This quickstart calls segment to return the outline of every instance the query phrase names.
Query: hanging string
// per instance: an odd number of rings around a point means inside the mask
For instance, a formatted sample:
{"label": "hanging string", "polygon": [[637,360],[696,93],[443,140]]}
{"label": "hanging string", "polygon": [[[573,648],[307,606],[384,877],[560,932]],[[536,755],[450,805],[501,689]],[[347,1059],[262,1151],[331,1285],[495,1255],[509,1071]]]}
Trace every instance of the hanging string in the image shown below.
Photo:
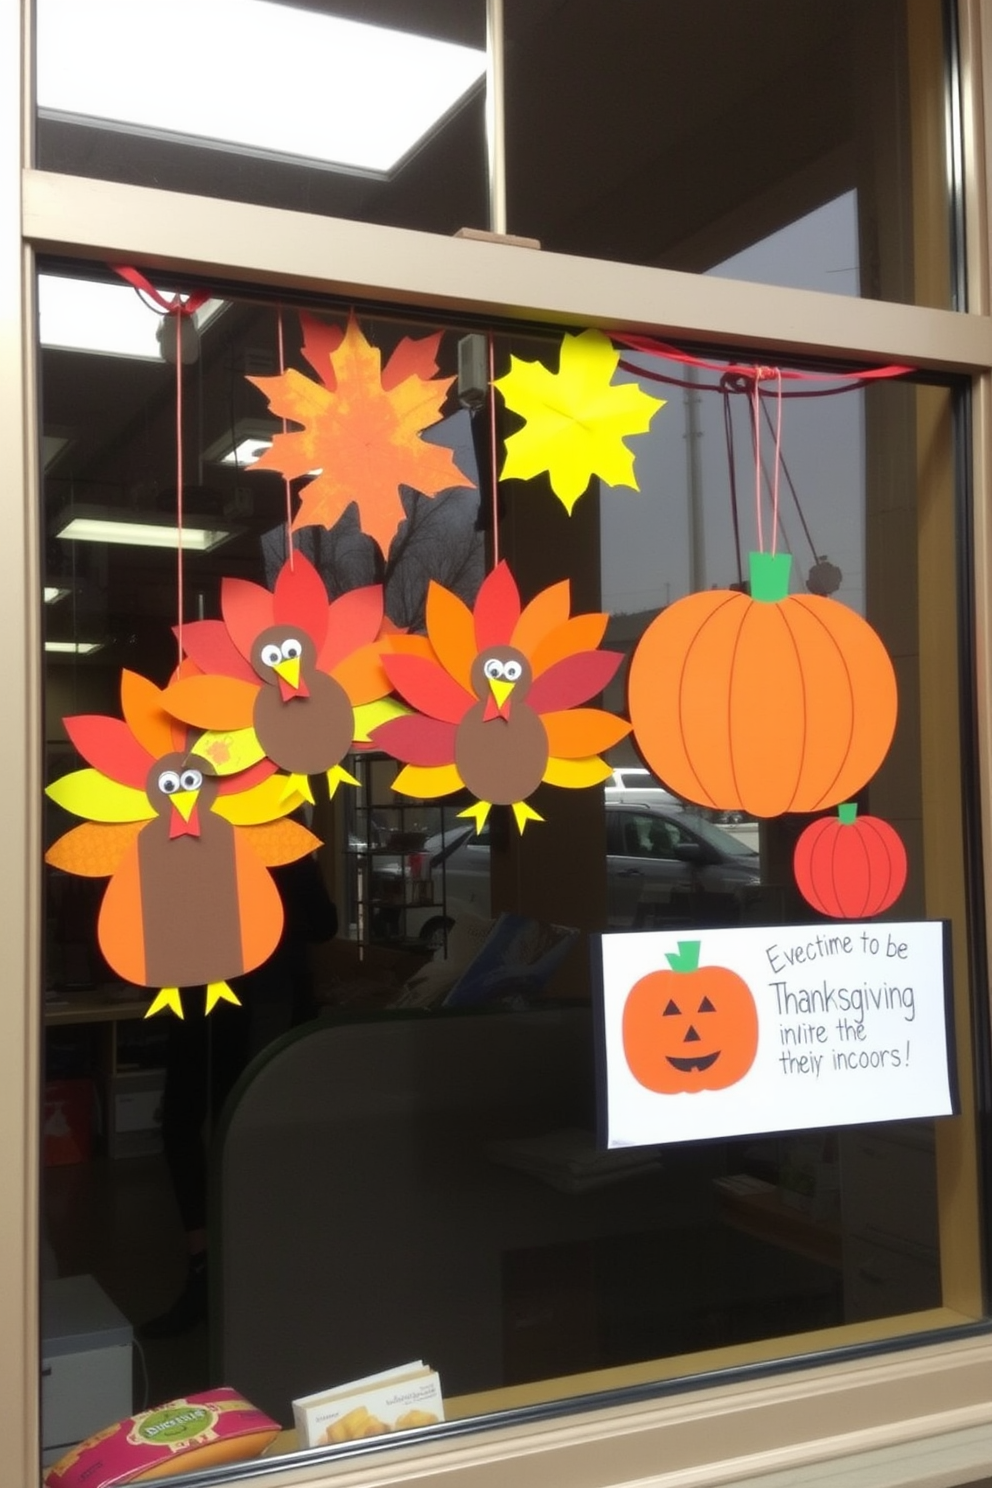
{"label": "hanging string", "polygon": [[738,583],[743,585],[744,581],[738,498],[736,476],[732,410],[729,389],[721,384],[723,407],[725,438],[728,464],[732,519],[738,579]]}
{"label": "hanging string", "polygon": [[184,612],[183,486],[183,412],[182,389],[182,324],[184,318],[190,318],[212,297],[209,290],[195,290],[184,298],[177,292],[169,300],[159,293],[139,270],[130,266],[112,265],[114,271],[134,288],[142,302],[155,313],[163,317],[173,317],[175,322],[176,412],[176,521],[177,543],[177,622],[178,666],[182,667],[184,655],[183,634]]}
{"label": "hanging string", "polygon": [[[820,556],[815,545],[788,466],[779,446],[779,467],[788,487],[794,503],[798,517],[815,562],[819,560]],[[763,403],[762,411],[770,432],[772,428],[771,417],[766,407]]]}
{"label": "hanging string", "polygon": [[751,396],[751,414],[752,440],[755,465],[755,501],[757,542],[758,552],[765,552],[763,527],[762,476],[760,452],[761,442],[761,426],[759,417],[760,401],[760,369],[755,368],[752,375]]}
{"label": "hanging string", "polygon": [[[295,563],[295,551],[293,539],[292,516],[292,496],[290,478],[284,475],[286,510],[286,545],[290,571],[294,571]],[[281,377],[285,375],[285,365],[282,308],[280,305],[277,310],[277,337],[279,373]],[[282,418],[282,431],[285,436],[288,429],[287,419]]]}
{"label": "hanging string", "polygon": [[487,338],[488,342],[489,400],[491,494],[492,506],[492,534],[493,568],[499,564],[499,527],[496,414],[494,380],[495,376],[494,334],[490,331]]}
{"label": "hanging string", "polygon": [[177,557],[177,622],[176,633],[178,645],[178,667],[182,668],[184,653],[183,634],[184,612],[184,562],[183,539],[183,456],[181,322],[177,318],[176,329],[177,336],[176,357],[176,438],[177,460],[176,491]]}
{"label": "hanging string", "polygon": [[[776,379],[776,421],[773,457],[772,498],[772,554],[776,553],[779,525],[779,479],[781,459],[782,412],[782,370],[776,367],[772,370]],[[759,409],[765,407],[761,401],[761,393],[759,387]]]}

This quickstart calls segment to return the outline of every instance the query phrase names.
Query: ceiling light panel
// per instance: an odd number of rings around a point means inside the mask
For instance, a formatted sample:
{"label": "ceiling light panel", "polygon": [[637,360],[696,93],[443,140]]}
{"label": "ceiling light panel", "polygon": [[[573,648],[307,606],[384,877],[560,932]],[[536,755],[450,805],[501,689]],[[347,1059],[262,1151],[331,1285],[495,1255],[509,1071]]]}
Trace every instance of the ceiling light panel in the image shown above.
{"label": "ceiling light panel", "polygon": [[[96,121],[139,132],[185,139],[387,176],[485,74],[485,54],[481,50],[259,0],[38,0],[38,105],[44,116]],[[177,72],[175,50],[162,43],[165,37],[189,38],[186,66]],[[209,83],[203,84],[200,59],[210,60]]]}

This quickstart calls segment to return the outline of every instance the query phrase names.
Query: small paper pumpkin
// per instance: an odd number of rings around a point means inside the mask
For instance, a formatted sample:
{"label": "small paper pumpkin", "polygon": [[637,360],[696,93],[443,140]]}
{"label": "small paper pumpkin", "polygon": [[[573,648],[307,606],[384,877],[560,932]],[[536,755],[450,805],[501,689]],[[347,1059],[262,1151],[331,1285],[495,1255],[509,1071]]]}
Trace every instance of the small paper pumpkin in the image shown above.
{"label": "small paper pumpkin", "polygon": [[809,825],[799,837],[794,852],[793,866],[796,882],[805,900],[817,911],[835,919],[863,919],[879,914],[896,902],[906,883],[907,859],[904,844],[895,829],[881,818],[859,814],[855,803],[842,803],[835,816],[821,818]]}
{"label": "small paper pumpkin", "polygon": [[384,618],[382,586],[374,585],[352,590],[330,603],[320,574],[302,554],[296,552],[282,567],[272,592],[246,580],[224,578],[221,589],[222,621],[200,621],[183,626],[183,647],[202,675],[184,676],[167,687],[163,703],[177,718],[206,731],[193,747],[196,754],[210,761],[219,775],[266,757],[289,774],[291,785],[307,801],[313,800],[307,776],[325,772],[331,794],[342,780],[357,784],[340,762],[355,744],[367,743],[369,727],[400,711],[387,696],[391,686],[379,659],[389,626]]}
{"label": "small paper pumpkin", "polygon": [[415,711],[385,723],[371,732],[372,743],[406,764],[394,782],[394,790],[420,798],[434,798],[467,788],[478,800],[462,814],[483,825],[492,804],[511,805],[521,831],[528,820],[541,818],[526,800],[542,782],[573,788],[601,784],[612,771],[598,755],[629,733],[629,723],[603,710],[578,706],[603,689],[618,668],[622,654],[597,650],[609,618],[599,612],[571,617],[568,581],[544,589],[523,609],[515,580],[503,561],[484,580],[471,611],[460,598],[437,583],[430,584],[426,614],[427,636],[394,637],[392,653],[383,655],[383,665],[398,695]]}
{"label": "small paper pumpkin", "polygon": [[663,1095],[724,1089],[740,1081],[752,1066],[758,1046],[758,1015],[750,988],[736,972],[721,966],[699,967],[700,942],[679,942],[677,953],[666,954],[669,968],[652,971],[637,981],[627,996],[622,1017],[622,1036],[625,1058],[635,1079],[644,1087]]}
{"label": "small paper pumpkin", "polygon": [[774,817],[786,812],[813,812],[849,799],[871,778],[888,752],[897,719],[897,692],[894,668],[882,641],[864,619],[839,602],[811,594],[788,595],[790,556],[752,553],[750,596],[735,590],[714,590],[691,594],[661,612],[642,635],[631,660],[628,689],[629,712],[637,745],[650,768],[676,794],[710,808],[743,810],[757,817]]}
{"label": "small paper pumpkin", "polygon": [[57,840],[46,854],[46,863],[72,873],[109,879],[98,917],[98,942],[110,966],[127,982],[158,989],[148,1015],[168,1006],[182,1018],[181,987],[207,985],[206,1013],[220,1001],[239,1002],[227,981],[265,962],[277,946],[283,927],[283,906],[268,868],[296,860],[320,845],[318,839],[296,822],[280,820],[302,802],[267,761],[221,781],[210,774],[208,765],[180,746],[184,732],[164,713],[161,691],[145,678],[125,671],[122,680],[123,720],[94,715],[64,719],[69,737],[90,767],[66,775],[48,787],[47,794],[65,810],[89,819]]}

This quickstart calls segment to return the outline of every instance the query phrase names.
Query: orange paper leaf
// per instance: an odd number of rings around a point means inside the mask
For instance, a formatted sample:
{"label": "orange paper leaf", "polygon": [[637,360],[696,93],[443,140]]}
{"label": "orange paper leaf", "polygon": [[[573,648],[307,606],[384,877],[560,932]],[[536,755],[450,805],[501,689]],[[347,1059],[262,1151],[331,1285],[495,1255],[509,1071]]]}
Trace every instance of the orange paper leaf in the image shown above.
{"label": "orange paper leaf", "polygon": [[438,421],[451,378],[424,378],[420,372],[433,361],[402,346],[397,349],[401,370],[414,369],[398,383],[381,371],[380,351],[369,344],[353,317],[338,348],[327,353],[334,381],[324,386],[291,369],[277,377],[249,378],[268,398],[272,412],[303,426],[300,430],[277,435],[253,468],[274,469],[291,479],[319,469],[320,473],[303,488],[293,528],[316,525],[332,528],[353,501],[358,505],[363,530],[375,540],[385,555],[405,514],[398,489],[404,484],[430,497],[452,487],[472,485],[458,470],[451,450],[419,439],[422,431]]}

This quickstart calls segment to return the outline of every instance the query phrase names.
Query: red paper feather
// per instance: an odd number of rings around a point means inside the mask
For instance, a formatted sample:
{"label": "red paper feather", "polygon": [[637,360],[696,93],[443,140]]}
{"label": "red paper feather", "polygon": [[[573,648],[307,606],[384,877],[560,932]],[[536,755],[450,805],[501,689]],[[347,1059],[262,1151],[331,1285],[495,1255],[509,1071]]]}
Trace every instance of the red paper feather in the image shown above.
{"label": "red paper feather", "polygon": [[458,724],[476,701],[474,695],[469,693],[435,662],[415,656],[384,653],[382,659],[383,668],[396,691],[413,707],[431,718]]}
{"label": "red paper feather", "polygon": [[288,560],[277,575],[272,604],[273,619],[276,624],[288,624],[300,626],[308,633],[319,653],[328,629],[329,600],[323,579],[311,563],[301,553],[295,553],[291,564]]}
{"label": "red paper feather", "polygon": [[563,659],[550,667],[533,681],[528,696],[529,705],[538,713],[555,712],[577,706],[602,691],[614,676],[623,659],[622,653],[597,651],[585,651]]}
{"label": "red paper feather", "polygon": [[455,754],[456,723],[418,716],[404,716],[390,720],[373,730],[370,735],[373,746],[408,764],[424,767],[432,767],[452,764]]}
{"label": "red paper feather", "polygon": [[520,617],[521,611],[519,591],[506,562],[502,560],[485,579],[479,589],[474,608],[476,647],[481,652],[495,645],[507,644]]}
{"label": "red paper feather", "polygon": [[[259,680],[254,670],[235,645],[224,622],[219,620],[205,620],[186,623],[182,628],[182,642],[188,658],[192,660],[202,673],[226,675],[257,686]],[[178,640],[179,626],[172,628]]]}
{"label": "red paper feather", "polygon": [[273,597],[269,591],[250,581],[226,577],[221,584],[221,607],[223,620],[235,645],[245,659],[249,660],[255,639],[261,631],[274,624]]}
{"label": "red paper feather", "polygon": [[143,791],[154,759],[140,744],[126,723],[121,720],[99,715],[81,715],[65,718],[63,722],[70,739],[81,756],[95,769],[117,781]]}

